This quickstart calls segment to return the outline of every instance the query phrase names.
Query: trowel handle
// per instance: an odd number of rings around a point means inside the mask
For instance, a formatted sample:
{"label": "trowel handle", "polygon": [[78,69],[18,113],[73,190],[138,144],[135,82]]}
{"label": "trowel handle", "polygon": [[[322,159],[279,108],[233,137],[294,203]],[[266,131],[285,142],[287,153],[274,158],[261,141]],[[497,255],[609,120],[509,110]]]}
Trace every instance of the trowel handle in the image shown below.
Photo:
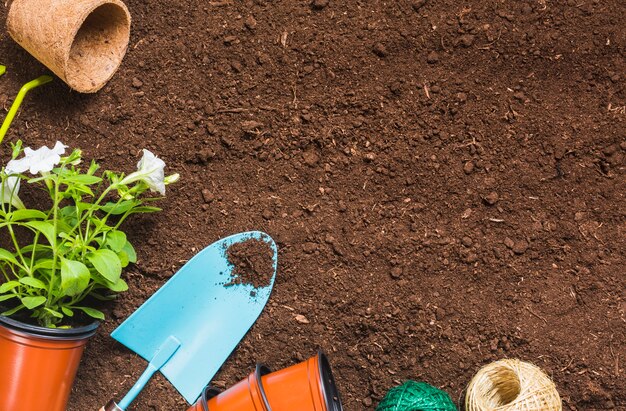
{"label": "trowel handle", "polygon": [[150,363],[144,372],[133,386],[126,395],[120,402],[119,405],[112,400],[104,407],[98,411],[124,411],[128,407],[141,391],[149,381],[151,377],[159,370]]}
{"label": "trowel handle", "polygon": [[112,399],[106,406],[101,408],[99,411],[123,411]]}
{"label": "trowel handle", "polygon": [[150,363],[146,369],[126,395],[120,402],[118,406],[121,410],[125,410],[134,400],[147,384],[151,378],[159,369]]}
{"label": "trowel handle", "polygon": [[175,336],[171,335],[160,345],[146,369],[119,404],[115,404],[112,400],[106,407],[114,407],[101,409],[101,411],[125,411],[146,385],[154,374],[158,371],[168,362],[181,346],[180,342]]}

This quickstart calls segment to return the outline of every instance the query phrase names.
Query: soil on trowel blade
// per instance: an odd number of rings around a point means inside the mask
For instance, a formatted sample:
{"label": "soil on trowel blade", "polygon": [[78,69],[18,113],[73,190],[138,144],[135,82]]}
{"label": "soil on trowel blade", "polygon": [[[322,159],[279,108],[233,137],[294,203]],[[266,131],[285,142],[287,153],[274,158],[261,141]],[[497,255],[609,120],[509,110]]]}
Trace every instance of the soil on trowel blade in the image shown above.
{"label": "soil on trowel blade", "polygon": [[232,280],[224,286],[230,286],[236,284],[248,284],[252,285],[256,288],[266,287],[270,283],[273,272],[273,250],[267,242],[255,239],[251,239],[246,241],[234,244],[228,248],[227,253],[228,261],[233,265]]}

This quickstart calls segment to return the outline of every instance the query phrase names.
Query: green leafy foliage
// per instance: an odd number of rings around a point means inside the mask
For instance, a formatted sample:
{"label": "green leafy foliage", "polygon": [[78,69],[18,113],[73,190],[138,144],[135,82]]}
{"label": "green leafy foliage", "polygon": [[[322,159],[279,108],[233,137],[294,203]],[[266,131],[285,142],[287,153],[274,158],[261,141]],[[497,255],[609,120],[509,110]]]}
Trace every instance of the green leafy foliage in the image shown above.
{"label": "green leafy foliage", "polygon": [[[70,155],[61,159],[50,172],[42,172],[32,178],[25,174],[10,173],[7,168],[0,170],[0,238],[8,238],[8,248],[0,248],[0,305],[6,310],[0,315],[13,315],[26,310],[41,326],[56,327],[64,325],[64,320],[80,312],[96,319],[104,320],[104,314],[95,308],[86,306],[85,299],[90,296],[97,300],[109,300],[119,293],[127,290],[128,286],[122,277],[123,268],[137,261],[136,251],[119,226],[132,214],[156,212],[160,209],[147,204],[159,198],[150,195],[150,183],[139,171],[128,176],[110,171],[98,173],[99,165],[93,161],[84,173],[78,166],[81,162],[81,152],[75,149]],[[49,194],[50,202],[44,207],[28,208],[16,197],[14,180],[17,176],[22,186],[36,186]],[[19,141],[13,148],[13,160],[24,153]]]}

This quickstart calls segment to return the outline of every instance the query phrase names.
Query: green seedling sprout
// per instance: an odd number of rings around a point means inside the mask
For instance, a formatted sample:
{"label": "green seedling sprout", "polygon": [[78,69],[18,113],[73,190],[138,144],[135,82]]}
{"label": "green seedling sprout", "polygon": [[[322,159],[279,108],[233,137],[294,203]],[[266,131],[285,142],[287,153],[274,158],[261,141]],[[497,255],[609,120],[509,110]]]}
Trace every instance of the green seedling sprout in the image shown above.
{"label": "green seedling sprout", "polygon": [[[0,142],[1,144],[5,136],[27,93],[31,90],[35,88],[48,83],[54,79],[48,75],[44,75],[23,85],[16,97],[0,129]],[[5,66],[0,66],[0,77],[6,70]]]}

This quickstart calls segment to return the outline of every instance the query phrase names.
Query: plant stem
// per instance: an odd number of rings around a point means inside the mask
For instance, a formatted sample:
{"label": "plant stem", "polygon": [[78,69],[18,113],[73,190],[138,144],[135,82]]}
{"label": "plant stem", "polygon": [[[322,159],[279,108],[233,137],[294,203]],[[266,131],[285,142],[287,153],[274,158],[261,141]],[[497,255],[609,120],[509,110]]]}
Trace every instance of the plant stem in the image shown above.
{"label": "plant stem", "polygon": [[58,213],[58,207],[60,202],[59,195],[59,177],[57,176],[54,180],[54,188],[53,211],[53,225],[54,229],[53,234],[53,244],[51,244],[53,252],[53,265],[50,280],[48,292],[48,297],[46,300],[46,304],[45,306],[49,308],[51,304],[51,296],[53,295],[52,291],[56,280],[57,265],[58,251],[57,247]]}
{"label": "plant stem", "polygon": [[29,276],[33,276],[32,275],[21,252],[20,248],[13,230],[12,225],[13,224],[9,224],[8,223],[7,228],[9,232],[14,246],[16,250],[16,252],[20,259],[22,263],[20,266],[26,271]]}

